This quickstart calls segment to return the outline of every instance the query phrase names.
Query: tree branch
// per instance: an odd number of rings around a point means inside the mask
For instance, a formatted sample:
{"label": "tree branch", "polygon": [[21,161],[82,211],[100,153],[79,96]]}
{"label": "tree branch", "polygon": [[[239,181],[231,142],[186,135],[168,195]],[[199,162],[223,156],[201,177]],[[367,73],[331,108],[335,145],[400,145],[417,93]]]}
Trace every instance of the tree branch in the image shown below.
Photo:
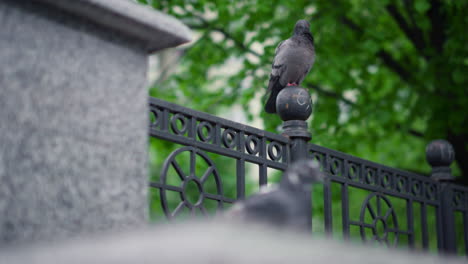
{"label": "tree branch", "polygon": [[212,26],[206,19],[202,17],[197,15],[193,15],[193,17],[194,17],[200,21],[200,24],[196,24],[186,23],[189,27],[196,29],[205,29],[219,32],[220,33],[227,39],[228,39],[232,40],[237,47],[246,52],[248,52],[258,57],[262,56],[258,53],[252,50],[248,47],[241,41],[235,38],[231,33],[227,31],[223,28],[217,27]]}
{"label": "tree branch", "polygon": [[[401,77],[404,81],[409,82],[411,78],[411,74],[401,65],[395,60],[391,54],[384,50],[381,50],[377,52],[377,56],[381,59],[386,66]],[[357,33],[361,35],[364,34],[364,30],[358,25],[350,19],[345,16],[342,16],[341,19],[342,23],[349,27],[352,30]]]}
{"label": "tree branch", "polygon": [[237,46],[243,50],[252,54],[258,57],[262,56],[258,53],[254,51],[249,48],[242,42],[233,37],[230,33],[226,31],[222,28],[218,28],[214,27],[212,29],[221,33],[227,38],[233,40],[236,46]]}
{"label": "tree branch", "polygon": [[377,56],[382,60],[385,65],[400,76],[404,81],[409,82],[411,79],[411,74],[392,57],[389,53],[384,50],[379,50],[381,51],[377,52]]}
{"label": "tree branch", "polygon": [[328,91],[317,85],[311,84],[309,84],[307,88],[317,91],[319,93],[328,97],[331,97],[343,102],[344,103],[351,106],[355,105],[355,103],[343,97],[337,93],[332,91]]}
{"label": "tree branch", "polygon": [[414,10],[412,6],[413,4],[413,0],[403,0],[406,11],[406,13],[410,20],[411,24],[411,25],[413,28],[417,28],[417,24],[414,18],[413,13],[414,15]]}
{"label": "tree branch", "polygon": [[441,2],[437,0],[433,0],[435,1],[431,1],[431,7],[428,12],[428,15],[431,22],[430,40],[432,45],[438,53],[442,53],[444,44],[446,39],[444,30],[445,26],[445,18],[441,12],[442,10],[441,6]]}
{"label": "tree branch", "polygon": [[345,16],[342,16],[341,19],[342,23],[349,27],[352,30],[361,35],[364,34],[364,30],[358,25],[354,22]]}
{"label": "tree branch", "polygon": [[[424,134],[422,132],[412,129],[408,129],[407,131],[410,135],[420,138],[424,138]],[[403,130],[403,128],[401,124],[398,123],[395,125],[396,129],[401,130]]]}
{"label": "tree branch", "polygon": [[[354,106],[356,104],[355,103],[345,98],[344,98],[337,93],[335,92],[325,90],[321,87],[317,85],[312,84],[308,84],[307,88],[312,89],[325,96],[334,98],[350,106]],[[422,132],[412,129],[403,129],[403,127],[401,124],[397,123],[396,125],[395,123],[395,128],[399,130],[404,130],[408,132],[412,136],[420,138],[424,138],[424,134]]]}
{"label": "tree branch", "polygon": [[411,41],[420,54],[428,60],[428,56],[425,55],[424,52],[426,45],[424,39],[423,32],[420,30],[416,28],[411,27],[406,21],[404,17],[401,15],[396,6],[395,6],[393,2],[392,4],[388,4],[386,7],[387,12],[391,15],[405,34],[407,38]]}

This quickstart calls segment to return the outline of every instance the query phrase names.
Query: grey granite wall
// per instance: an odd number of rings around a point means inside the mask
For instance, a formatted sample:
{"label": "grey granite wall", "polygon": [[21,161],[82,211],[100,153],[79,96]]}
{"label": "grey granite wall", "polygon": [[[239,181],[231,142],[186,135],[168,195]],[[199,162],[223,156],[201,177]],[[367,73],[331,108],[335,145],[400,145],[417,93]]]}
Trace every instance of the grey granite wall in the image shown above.
{"label": "grey granite wall", "polygon": [[147,54],[138,41],[73,15],[34,1],[7,1],[0,1],[0,245],[33,241],[61,239],[79,234],[115,230],[144,225],[147,220],[146,172],[147,154],[147,91],[145,87]]}

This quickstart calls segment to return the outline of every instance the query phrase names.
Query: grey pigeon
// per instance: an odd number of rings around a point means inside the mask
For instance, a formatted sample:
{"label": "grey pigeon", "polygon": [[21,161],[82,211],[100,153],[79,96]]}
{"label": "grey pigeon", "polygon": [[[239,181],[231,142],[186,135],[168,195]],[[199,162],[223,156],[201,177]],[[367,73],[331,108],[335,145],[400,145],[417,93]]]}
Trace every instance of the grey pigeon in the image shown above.
{"label": "grey pigeon", "polygon": [[305,20],[300,20],[296,23],[292,37],[281,42],[276,48],[274,61],[273,61],[267,93],[268,98],[264,108],[267,113],[276,113],[276,99],[278,94],[284,87],[291,86],[298,86],[304,79],[312,67],[315,59],[314,40],[310,32],[309,22]]}
{"label": "grey pigeon", "polygon": [[304,230],[307,226],[309,217],[308,213],[310,209],[305,190],[310,189],[312,182],[322,181],[324,177],[323,173],[319,171],[319,166],[317,162],[310,160],[301,160],[292,164],[284,173],[281,181],[278,187],[265,191],[264,189],[245,200],[237,203],[224,215],[228,218],[239,221],[252,222],[270,226],[288,228],[292,230]]}

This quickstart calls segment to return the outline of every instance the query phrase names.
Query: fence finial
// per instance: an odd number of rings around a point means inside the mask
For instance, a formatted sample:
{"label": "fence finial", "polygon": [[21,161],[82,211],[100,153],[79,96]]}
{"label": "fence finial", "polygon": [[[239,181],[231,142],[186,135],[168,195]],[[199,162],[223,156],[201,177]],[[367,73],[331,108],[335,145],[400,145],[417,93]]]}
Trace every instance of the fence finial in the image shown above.
{"label": "fence finial", "polygon": [[276,104],[276,108],[278,113],[280,117],[283,121],[296,120],[301,120],[305,121],[309,118],[312,112],[312,105],[311,98],[309,93],[306,89],[296,86],[292,87],[288,87],[280,91],[277,97]]}
{"label": "fence finial", "polygon": [[307,128],[307,124],[305,120],[309,118],[312,112],[312,101],[309,92],[303,88],[294,86],[292,87],[288,87],[281,90],[277,97],[276,104],[277,113],[284,122],[283,127],[284,131],[283,135],[287,135],[289,137],[298,137],[303,138],[307,141],[311,140],[311,135]]}
{"label": "fence finial", "polygon": [[426,148],[426,160],[432,166],[431,178],[438,181],[444,181],[453,180],[450,166],[453,161],[455,157],[455,153],[452,145],[448,141],[441,139],[437,139],[439,140],[434,140],[429,143]]}

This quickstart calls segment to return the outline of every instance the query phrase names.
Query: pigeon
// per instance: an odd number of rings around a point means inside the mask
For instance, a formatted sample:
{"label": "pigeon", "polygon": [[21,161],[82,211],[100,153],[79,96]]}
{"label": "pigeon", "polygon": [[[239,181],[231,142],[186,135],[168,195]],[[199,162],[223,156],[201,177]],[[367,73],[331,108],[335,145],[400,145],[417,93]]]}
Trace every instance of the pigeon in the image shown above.
{"label": "pigeon", "polygon": [[320,170],[317,162],[310,160],[301,160],[292,164],[285,172],[280,183],[277,187],[262,189],[258,193],[251,196],[246,200],[238,202],[228,211],[224,215],[225,218],[239,222],[251,222],[276,228],[285,228],[291,230],[303,231],[307,229],[310,209],[310,203],[306,200],[308,199],[307,192],[310,188],[312,183],[323,181],[324,175]]}
{"label": "pigeon", "polygon": [[268,86],[267,94],[268,98],[264,108],[267,113],[276,113],[276,99],[278,94],[284,87],[291,86],[298,86],[304,79],[312,67],[315,59],[314,39],[310,32],[309,22],[305,20],[299,20],[295,25],[292,37],[281,42],[279,44],[276,49]]}

